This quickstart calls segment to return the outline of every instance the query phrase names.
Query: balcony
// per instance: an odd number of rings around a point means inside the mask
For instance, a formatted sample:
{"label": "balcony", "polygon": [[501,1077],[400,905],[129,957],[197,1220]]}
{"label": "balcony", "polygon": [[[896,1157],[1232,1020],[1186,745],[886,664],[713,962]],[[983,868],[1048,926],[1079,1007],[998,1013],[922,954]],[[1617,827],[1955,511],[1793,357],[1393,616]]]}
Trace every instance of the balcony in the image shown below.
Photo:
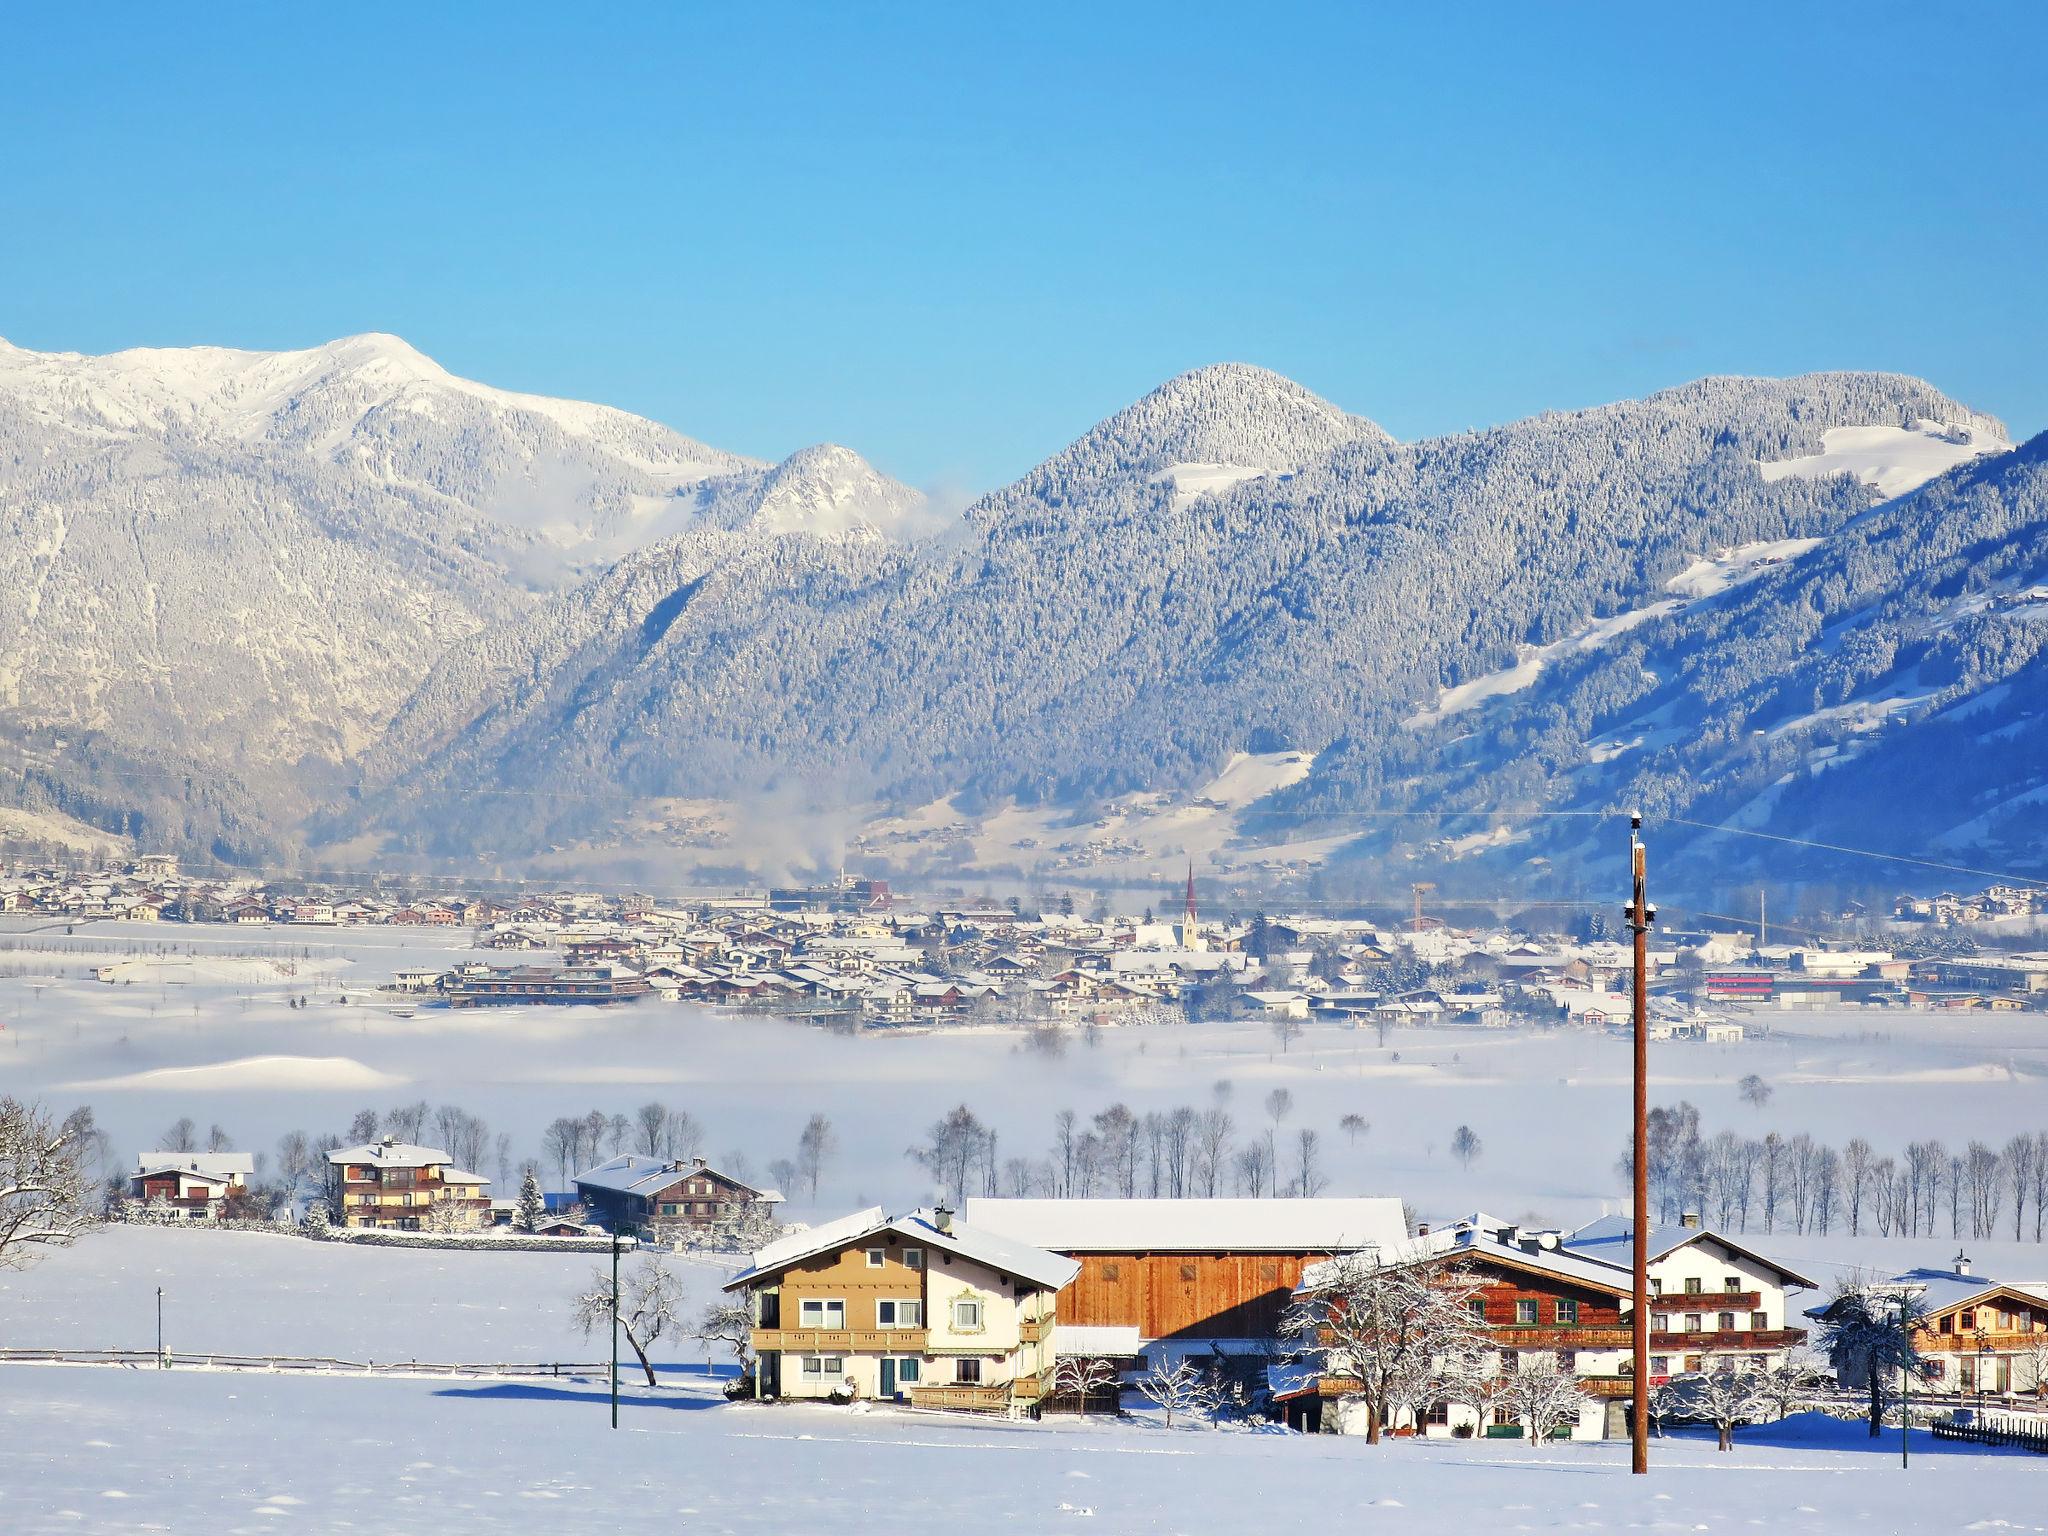
{"label": "balcony", "polygon": [[1804,1342],[1806,1335],[1804,1329],[1785,1329],[1682,1332],[1651,1332],[1649,1345],[1653,1350],[1672,1352],[1696,1352],[1750,1350],[1770,1350],[1795,1346]]}
{"label": "balcony", "polygon": [[1032,1344],[1041,1342],[1049,1336],[1054,1325],[1051,1319],[1021,1319],[1019,1325],[1019,1338],[1022,1343]]}
{"label": "balcony", "polygon": [[953,1385],[913,1386],[910,1392],[911,1406],[915,1408],[970,1412],[1006,1412],[1014,1405],[1028,1405],[1044,1395],[1041,1380],[1036,1377],[1020,1377],[1012,1383],[984,1385]]}
{"label": "balcony", "polygon": [[1490,1332],[1491,1340],[1503,1348],[1579,1348],[1602,1349],[1629,1348],[1632,1343],[1632,1330],[1626,1326],[1552,1326],[1539,1324],[1525,1325],[1497,1325]]}
{"label": "balcony", "polygon": [[927,1353],[927,1331],[921,1328],[867,1329],[775,1329],[756,1328],[751,1335],[756,1353],[789,1352],[813,1354],[840,1354],[871,1353],[921,1355]]}
{"label": "balcony", "polygon": [[1746,1311],[1763,1309],[1764,1303],[1759,1293],[1752,1291],[1703,1291],[1698,1293],[1668,1292],[1652,1295],[1650,1309],[1674,1312],[1731,1310]]}

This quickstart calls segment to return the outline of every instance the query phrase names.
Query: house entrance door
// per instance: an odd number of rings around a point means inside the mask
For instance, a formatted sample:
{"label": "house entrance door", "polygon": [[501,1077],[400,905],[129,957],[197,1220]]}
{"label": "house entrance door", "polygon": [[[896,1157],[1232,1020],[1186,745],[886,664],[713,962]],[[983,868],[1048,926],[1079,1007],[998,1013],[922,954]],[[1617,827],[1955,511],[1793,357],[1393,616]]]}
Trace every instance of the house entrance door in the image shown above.
{"label": "house entrance door", "polygon": [[896,1362],[894,1358],[885,1357],[880,1360],[880,1396],[886,1399],[893,1399],[897,1391]]}

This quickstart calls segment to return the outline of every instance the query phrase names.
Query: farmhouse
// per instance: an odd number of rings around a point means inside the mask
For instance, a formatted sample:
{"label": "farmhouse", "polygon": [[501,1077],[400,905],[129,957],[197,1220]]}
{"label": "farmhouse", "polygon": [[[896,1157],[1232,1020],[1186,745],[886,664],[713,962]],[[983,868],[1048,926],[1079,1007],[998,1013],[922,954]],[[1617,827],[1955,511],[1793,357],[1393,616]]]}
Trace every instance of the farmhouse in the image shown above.
{"label": "farmhouse", "polygon": [[611,1232],[671,1236],[679,1229],[702,1229],[751,1209],[768,1214],[785,1199],[778,1190],[757,1188],[713,1168],[701,1157],[675,1161],[627,1153],[573,1178],[578,1198],[594,1219]]}
{"label": "farmhouse", "polygon": [[[1913,1269],[1872,1287],[1878,1296],[1909,1295],[1923,1304],[1927,1314],[1913,1341],[1930,1368],[1924,1384],[1929,1391],[2006,1396],[2020,1392],[2038,1394],[2048,1385],[2048,1298],[2038,1287],[2014,1285],[1973,1274],[1969,1257],[1959,1252],[1948,1269]],[[1824,1320],[1829,1307],[1811,1309],[1807,1316]],[[1867,1378],[1844,1385],[1863,1385]]]}
{"label": "farmhouse", "polygon": [[[1570,1253],[1555,1232],[1533,1232],[1482,1213],[1380,1250],[1388,1264],[1442,1263],[1481,1285],[1470,1306],[1496,1351],[1492,1374],[1502,1380],[1535,1363],[1552,1363],[1575,1376],[1588,1401],[1565,1432],[1570,1438],[1597,1439],[1622,1430],[1622,1421],[1608,1407],[1631,1392],[1631,1276],[1608,1264]],[[1275,1400],[1290,1426],[1308,1430],[1353,1427],[1357,1382],[1342,1360],[1310,1357],[1305,1363],[1283,1362],[1268,1370]],[[1525,1429],[1506,1406],[1439,1399],[1400,1417],[1390,1427],[1431,1435],[1520,1435]],[[1337,1281],[1336,1266],[1327,1261],[1307,1267],[1296,1293],[1304,1298]]]}
{"label": "farmhouse", "polygon": [[378,1142],[332,1151],[327,1155],[330,1199],[334,1220],[345,1226],[415,1230],[432,1224],[460,1228],[481,1226],[487,1221],[491,1203],[486,1192],[488,1181],[478,1174],[458,1168],[447,1151],[404,1143],[387,1136]]}
{"label": "farmhouse", "polygon": [[978,1228],[943,1207],[892,1217],[876,1206],[767,1245],[723,1289],[743,1295],[751,1315],[757,1397],[896,1399],[918,1407],[1008,1412],[1033,1405],[1049,1392],[1059,1294],[1080,1269],[1075,1262]]}
{"label": "farmhouse", "polygon": [[130,1198],[188,1219],[216,1217],[233,1190],[244,1188],[254,1169],[253,1155],[245,1152],[161,1152],[141,1153],[128,1179]]}
{"label": "farmhouse", "polygon": [[[1805,1329],[1787,1325],[1787,1291],[1814,1289],[1816,1281],[1768,1258],[1744,1242],[1699,1225],[1690,1213],[1678,1225],[1650,1228],[1647,1270],[1651,1293],[1650,1369],[1653,1381],[1714,1368],[1717,1363],[1759,1369],[1775,1367],[1805,1341]],[[1561,1238],[1564,1252],[1605,1263],[1628,1275],[1633,1265],[1632,1221],[1616,1215],[1600,1219]]]}
{"label": "farmhouse", "polygon": [[1062,1323],[1084,1328],[1135,1329],[1141,1345],[1213,1347],[1270,1341],[1305,1265],[1336,1253],[1400,1243],[1406,1236],[1401,1204],[1393,1198],[1233,1199],[1033,1199],[972,1198],[966,1202],[967,1224],[1077,1260],[1080,1274],[1061,1300]]}

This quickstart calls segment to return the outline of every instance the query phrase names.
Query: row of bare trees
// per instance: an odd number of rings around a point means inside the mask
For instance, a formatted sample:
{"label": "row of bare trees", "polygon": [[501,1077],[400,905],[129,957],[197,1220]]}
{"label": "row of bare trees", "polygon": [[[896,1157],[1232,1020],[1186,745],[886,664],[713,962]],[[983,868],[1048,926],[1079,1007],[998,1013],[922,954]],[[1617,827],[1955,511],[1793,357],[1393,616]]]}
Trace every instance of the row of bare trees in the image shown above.
{"label": "row of bare trees", "polygon": [[[1069,1108],[1056,1112],[1050,1149],[1043,1155],[1000,1156],[997,1132],[963,1103],[934,1123],[906,1155],[926,1170],[939,1194],[956,1203],[970,1195],[1067,1198],[1114,1197],[1132,1198],[1313,1197],[1327,1188],[1322,1133],[1311,1126],[1291,1125],[1294,1100],[1288,1088],[1275,1088],[1264,1099],[1262,1119],[1243,1129],[1230,1111],[1231,1084],[1218,1082],[1212,1104],[1200,1109],[1187,1105],[1139,1114],[1119,1101],[1086,1118]],[[1338,1126],[1351,1143],[1370,1131],[1369,1121],[1351,1113]]]}
{"label": "row of bare trees", "polygon": [[[1953,1149],[1937,1139],[1911,1141],[1898,1154],[1881,1154],[1865,1137],[1853,1137],[1838,1149],[1803,1132],[1787,1135],[1774,1130],[1754,1139],[1725,1129],[1703,1136],[1698,1109],[1683,1102],[1650,1111],[1648,1168],[1653,1200],[1667,1222],[1686,1210],[1699,1210],[1724,1229],[1826,1233],[1839,1229],[1856,1235],[1871,1227],[1880,1235],[1956,1237],[2042,1241],[2048,1230],[2048,1131],[2013,1135],[2001,1147],[1976,1139]],[[1625,1176],[1633,1170],[1626,1151],[1618,1165]]]}

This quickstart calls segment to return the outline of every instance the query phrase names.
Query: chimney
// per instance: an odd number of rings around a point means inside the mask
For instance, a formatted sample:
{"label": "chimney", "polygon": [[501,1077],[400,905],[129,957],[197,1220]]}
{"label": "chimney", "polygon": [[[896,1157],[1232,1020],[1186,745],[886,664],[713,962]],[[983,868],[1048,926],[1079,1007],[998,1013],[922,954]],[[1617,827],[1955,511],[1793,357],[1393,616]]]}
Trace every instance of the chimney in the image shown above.
{"label": "chimney", "polygon": [[707,1166],[707,1160],[701,1156],[693,1156],[691,1159],[692,1168],[701,1170]]}
{"label": "chimney", "polygon": [[1681,1227],[1688,1229],[1699,1229],[1701,1222],[1700,1213],[1694,1209],[1681,1212]]}
{"label": "chimney", "polygon": [[1959,1250],[1953,1261],[1953,1272],[1958,1275],[1968,1277],[1971,1273],[1971,1261],[1966,1253]]}
{"label": "chimney", "polygon": [[1431,1228],[1429,1223],[1417,1223],[1416,1234],[1417,1237],[1426,1237],[1430,1235]]}
{"label": "chimney", "polygon": [[948,1207],[942,1204],[935,1206],[933,1214],[934,1225],[940,1233],[951,1234],[954,1212]]}

